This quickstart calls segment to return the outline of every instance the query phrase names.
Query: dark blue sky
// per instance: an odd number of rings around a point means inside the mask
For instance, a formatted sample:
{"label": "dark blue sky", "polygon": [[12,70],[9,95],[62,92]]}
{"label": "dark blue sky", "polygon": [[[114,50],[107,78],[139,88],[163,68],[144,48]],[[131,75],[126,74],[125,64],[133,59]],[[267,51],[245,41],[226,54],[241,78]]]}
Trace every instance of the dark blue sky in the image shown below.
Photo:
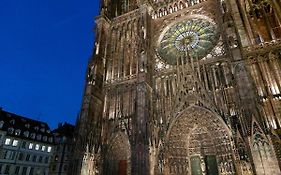
{"label": "dark blue sky", "polygon": [[47,122],[52,129],[60,122],[68,121],[66,122],[74,123],[80,108],[84,85],[84,80],[87,62],[91,55],[94,39],[93,26],[94,28],[94,17],[98,14],[99,8],[99,0],[0,0],[0,74],[1,78],[0,89],[0,105],[4,110],[31,118],[41,120]]}

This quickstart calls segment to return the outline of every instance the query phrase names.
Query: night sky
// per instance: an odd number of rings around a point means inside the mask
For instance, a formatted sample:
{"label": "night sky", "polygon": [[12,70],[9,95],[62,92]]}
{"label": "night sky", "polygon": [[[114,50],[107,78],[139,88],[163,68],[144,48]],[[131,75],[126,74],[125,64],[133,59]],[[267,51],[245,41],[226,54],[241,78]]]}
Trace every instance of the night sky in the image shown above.
{"label": "night sky", "polygon": [[69,122],[74,124],[80,109],[84,85],[86,66],[92,51],[94,40],[94,17],[98,15],[99,7],[99,0],[0,0],[0,74],[1,78],[0,87],[0,107],[7,111],[30,118],[47,122],[51,128],[55,128],[59,122]]}

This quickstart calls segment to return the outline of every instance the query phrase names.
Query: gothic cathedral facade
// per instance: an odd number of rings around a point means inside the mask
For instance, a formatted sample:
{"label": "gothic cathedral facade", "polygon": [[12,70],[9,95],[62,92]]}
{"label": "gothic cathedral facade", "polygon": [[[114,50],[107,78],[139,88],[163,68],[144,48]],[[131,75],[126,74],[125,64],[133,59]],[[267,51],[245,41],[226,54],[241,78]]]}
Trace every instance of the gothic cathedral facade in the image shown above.
{"label": "gothic cathedral facade", "polygon": [[77,122],[76,140],[72,170],[72,174],[91,175],[234,175],[280,175],[281,159],[281,50],[281,0],[101,0],[101,13],[96,19],[96,39],[92,58],[89,62],[81,113]]}

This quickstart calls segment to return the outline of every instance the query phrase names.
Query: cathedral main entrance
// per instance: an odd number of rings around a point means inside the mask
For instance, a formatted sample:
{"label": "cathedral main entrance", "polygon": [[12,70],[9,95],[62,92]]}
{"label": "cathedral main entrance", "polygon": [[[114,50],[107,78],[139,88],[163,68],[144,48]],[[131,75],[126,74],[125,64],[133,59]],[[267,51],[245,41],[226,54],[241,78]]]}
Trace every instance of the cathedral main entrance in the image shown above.
{"label": "cathedral main entrance", "polygon": [[164,174],[175,175],[214,175],[235,174],[230,136],[231,135],[227,126],[221,118],[211,111],[201,107],[193,106],[185,110],[174,119],[168,132],[165,150],[165,163]]}
{"label": "cathedral main entrance", "polygon": [[130,167],[130,163],[131,151],[129,142],[128,138],[126,134],[122,132],[118,132],[111,140],[109,145],[108,152],[104,166],[103,170],[103,174],[108,175],[129,175],[131,170]]}

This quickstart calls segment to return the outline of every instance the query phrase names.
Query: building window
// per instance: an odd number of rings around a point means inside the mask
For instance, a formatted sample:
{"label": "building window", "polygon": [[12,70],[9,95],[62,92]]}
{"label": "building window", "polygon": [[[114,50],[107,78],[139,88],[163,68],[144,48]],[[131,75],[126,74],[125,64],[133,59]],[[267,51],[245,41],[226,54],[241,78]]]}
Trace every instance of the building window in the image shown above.
{"label": "building window", "polygon": [[14,160],[17,152],[16,151],[12,151],[11,160]]}
{"label": "building window", "polygon": [[27,154],[26,157],[26,161],[29,161],[30,159],[30,154]]}
{"label": "building window", "polygon": [[16,147],[18,144],[18,140],[13,140],[12,145],[12,146]]}
{"label": "building window", "polygon": [[26,175],[27,169],[27,167],[23,167],[22,174],[22,175]]}
{"label": "building window", "polygon": [[35,154],[32,159],[33,162],[36,162],[37,156]]}
{"label": "building window", "polygon": [[15,173],[16,175],[19,174],[20,166],[16,166],[14,174]]}
{"label": "building window", "polygon": [[35,133],[31,133],[30,136],[32,139],[35,139]]}
{"label": "building window", "polygon": [[4,159],[13,160],[14,160],[16,152],[8,150],[9,151],[5,151],[4,158]]}
{"label": "building window", "polygon": [[0,128],[1,130],[4,124],[4,121],[0,121]]}
{"label": "building window", "polygon": [[45,157],[45,162],[47,165],[49,161],[49,157]]}
{"label": "building window", "polygon": [[9,134],[13,134],[14,130],[14,128],[8,128],[8,132]]}
{"label": "building window", "polygon": [[57,161],[58,161],[59,157],[60,156],[56,155],[54,160]]}
{"label": "building window", "polygon": [[33,149],[33,143],[30,143],[29,145],[29,149]]}
{"label": "building window", "polygon": [[42,146],[41,150],[44,151],[46,150],[46,146]]}
{"label": "building window", "polygon": [[13,125],[15,124],[15,120],[14,119],[9,122]]}
{"label": "building window", "polygon": [[27,128],[30,128],[30,124],[25,124],[26,129]]}
{"label": "building window", "polygon": [[20,135],[21,131],[22,130],[17,129],[15,132],[15,135],[18,135],[16,136]]}
{"label": "building window", "polygon": [[32,166],[29,173],[29,175],[33,175],[34,171],[34,168]]}
{"label": "building window", "polygon": [[51,137],[49,137],[49,142],[53,142],[53,138]]}
{"label": "building window", "polygon": [[24,140],[22,143],[22,146],[20,147],[25,148],[26,146],[26,142]]}
{"label": "building window", "polygon": [[45,141],[47,141],[47,136],[43,136],[43,141],[47,142]]}
{"label": "building window", "polygon": [[23,160],[23,155],[24,157],[23,153],[19,153],[18,160],[21,160],[19,161]]}
{"label": "building window", "polygon": [[6,152],[5,150],[4,159],[9,159],[11,155],[11,151],[7,150]]}
{"label": "building window", "polygon": [[11,141],[11,139],[7,138],[6,137],[5,144],[6,145],[10,145]]}
{"label": "building window", "polygon": [[23,133],[25,137],[29,137],[29,131],[26,131]]}
{"label": "building window", "polygon": [[36,138],[37,140],[41,140],[42,136],[41,134],[38,134]]}
{"label": "building window", "polygon": [[38,144],[35,145],[35,150],[39,150],[40,149],[40,145]]}
{"label": "building window", "polygon": [[38,162],[41,163],[42,163],[42,161],[43,157],[41,156],[40,155]]}
{"label": "building window", "polygon": [[44,133],[45,132],[45,128],[41,128],[40,131]]}
{"label": "building window", "polygon": [[53,148],[49,146],[47,150],[47,152],[49,152],[50,153],[52,149]]}
{"label": "building window", "polygon": [[10,165],[6,165],[5,171],[4,172],[5,174],[9,174],[10,170]]}

